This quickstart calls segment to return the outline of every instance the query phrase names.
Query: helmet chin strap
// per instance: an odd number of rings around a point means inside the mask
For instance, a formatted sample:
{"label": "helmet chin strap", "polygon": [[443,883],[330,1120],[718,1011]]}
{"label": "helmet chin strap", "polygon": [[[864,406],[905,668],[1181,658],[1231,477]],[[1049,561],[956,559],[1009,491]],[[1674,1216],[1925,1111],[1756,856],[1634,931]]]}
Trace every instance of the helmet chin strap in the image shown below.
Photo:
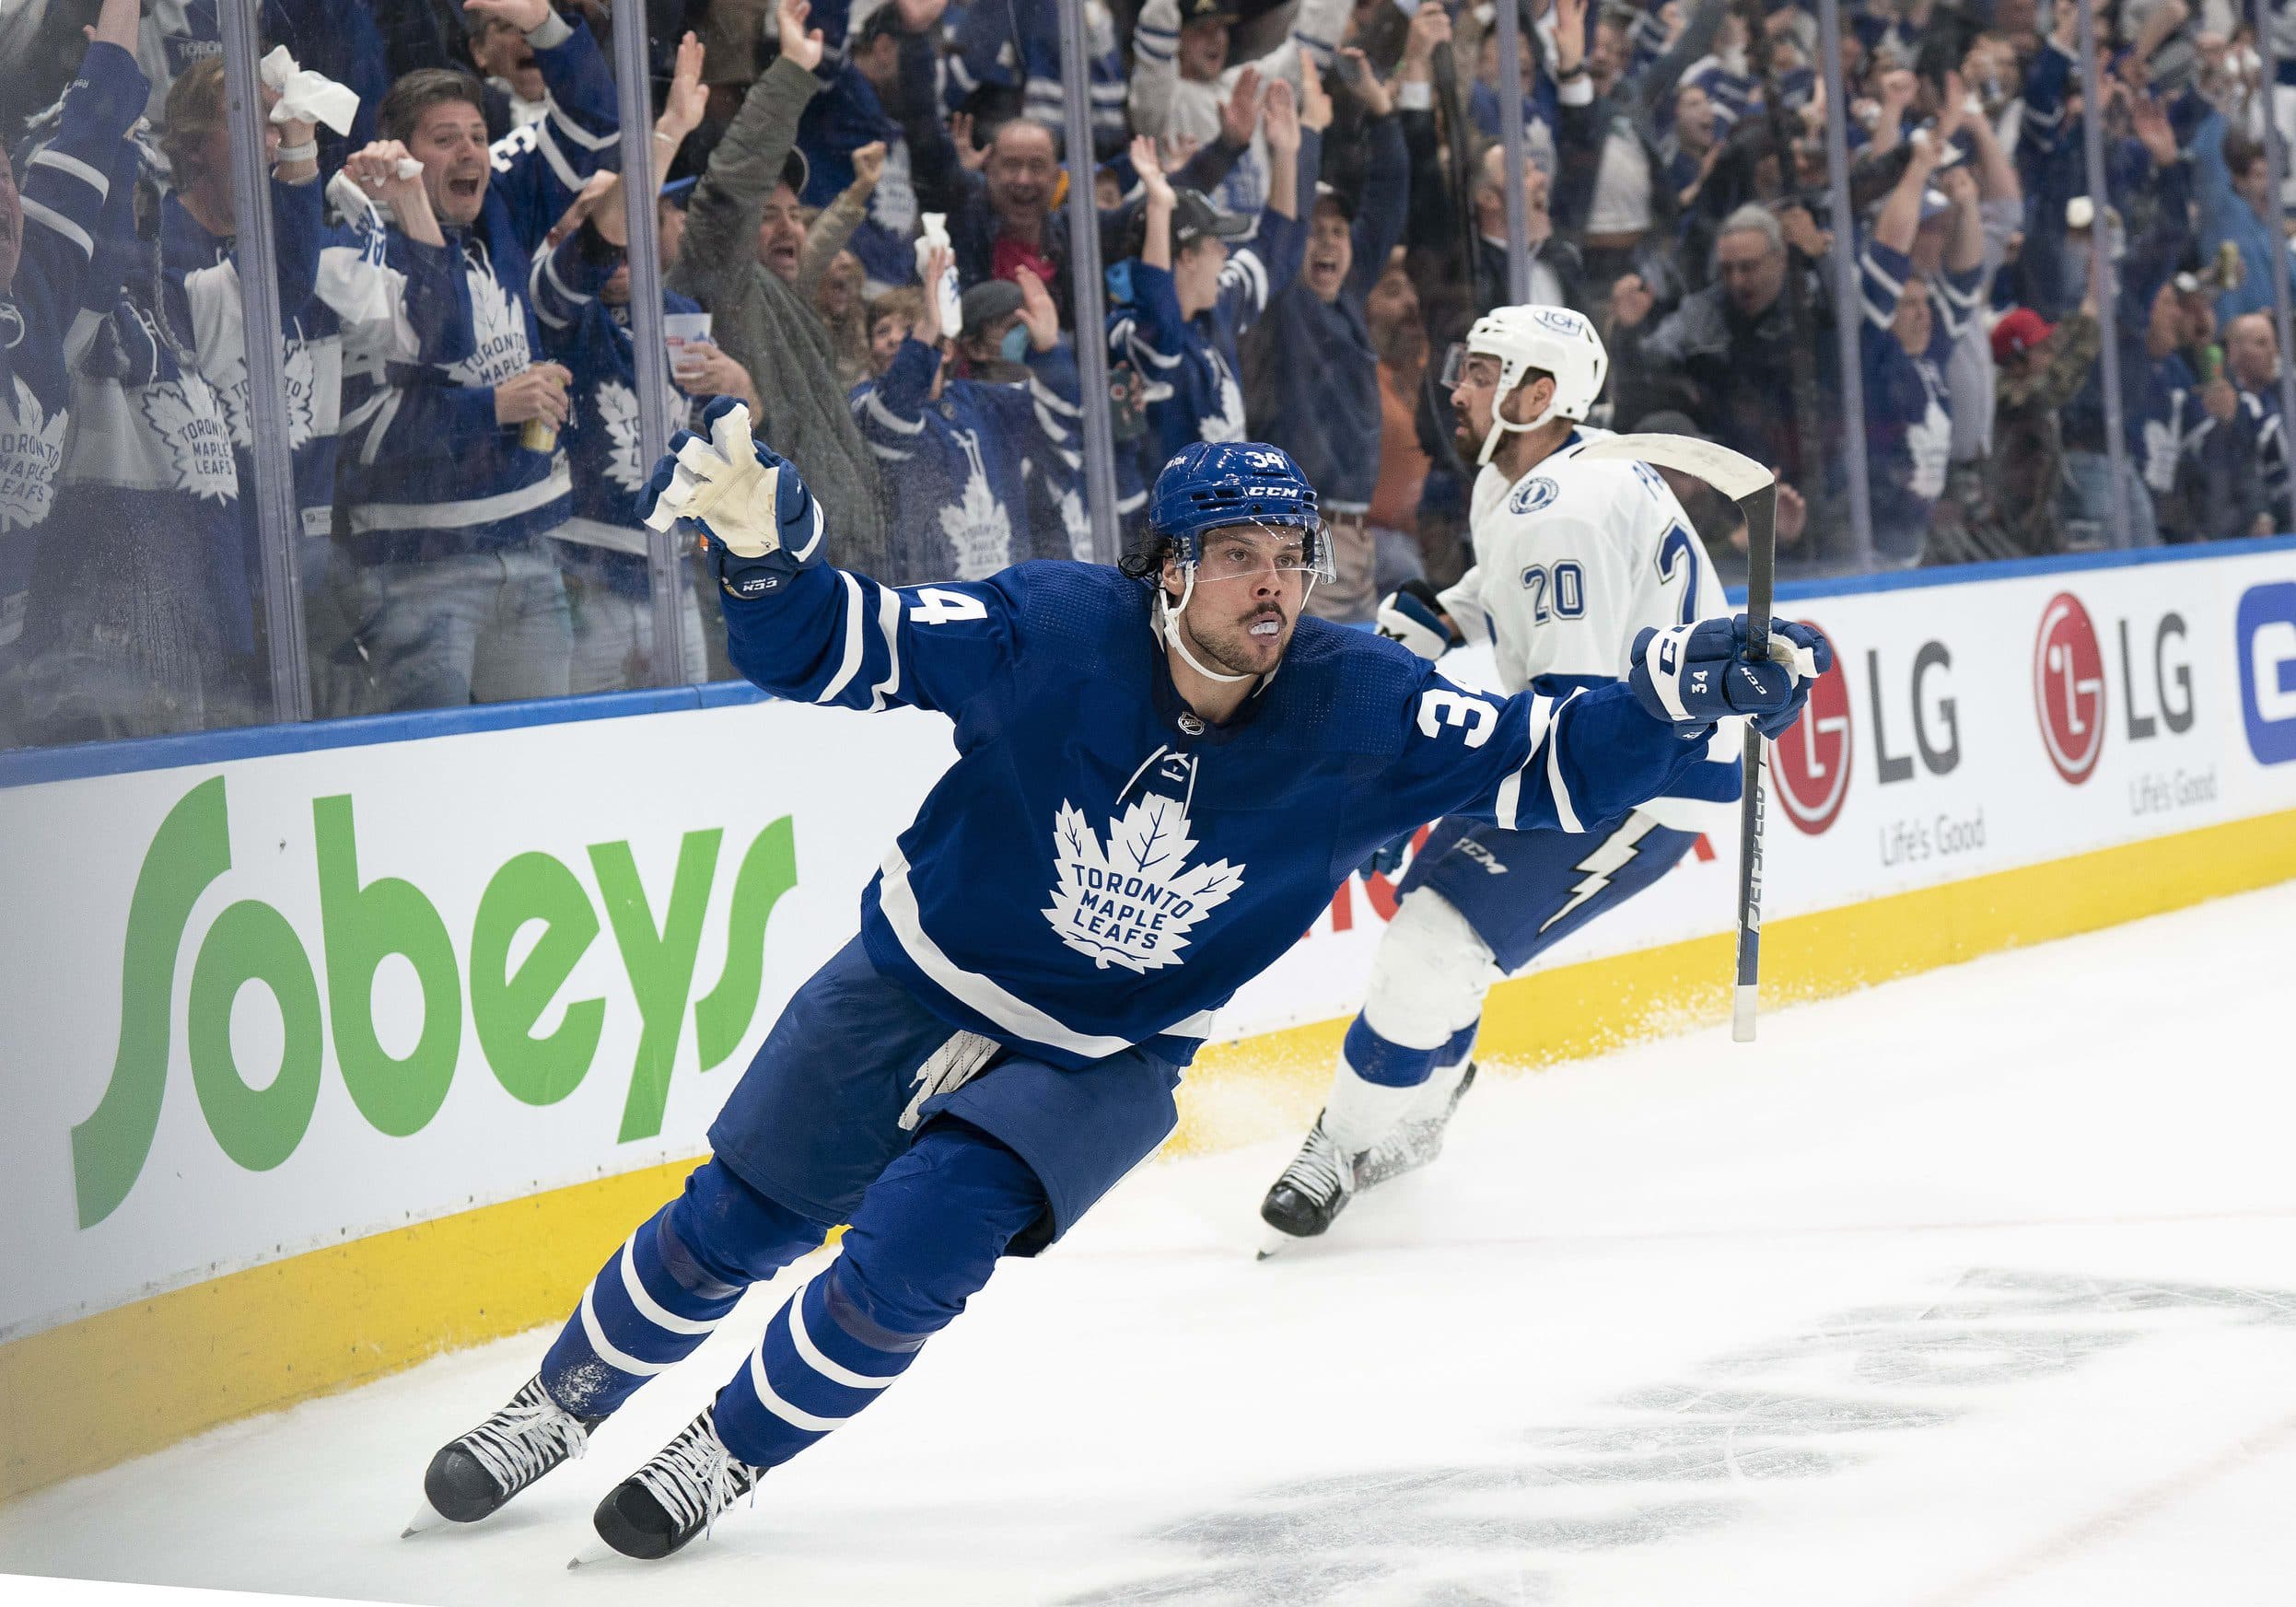
{"label": "helmet chin strap", "polygon": [[1179,621],[1192,597],[1195,579],[1195,565],[1186,565],[1183,596],[1177,607],[1172,605],[1167,593],[1160,588],[1158,592],[1162,633],[1166,640],[1174,646],[1190,668],[1208,680],[1225,683],[1233,683],[1257,679],[1255,675],[1225,673],[1207,668],[1191,652],[1179,627]]}
{"label": "helmet chin strap", "polygon": [[1505,434],[1526,433],[1540,428],[1556,416],[1556,409],[1551,396],[1549,406],[1535,419],[1528,423],[1518,424],[1505,418],[1502,407],[1503,398],[1494,398],[1492,426],[1486,436],[1477,461],[1478,466],[1488,465]]}

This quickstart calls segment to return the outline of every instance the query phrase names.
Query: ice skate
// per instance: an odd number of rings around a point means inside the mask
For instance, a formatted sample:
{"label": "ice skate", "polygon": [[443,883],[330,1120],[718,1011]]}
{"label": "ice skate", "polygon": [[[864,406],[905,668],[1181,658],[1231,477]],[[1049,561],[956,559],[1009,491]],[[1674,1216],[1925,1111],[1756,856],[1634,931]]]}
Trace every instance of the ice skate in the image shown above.
{"label": "ice skate", "polygon": [[1476,1066],[1470,1061],[1436,1114],[1406,1120],[1393,1133],[1355,1159],[1355,1187],[1359,1193],[1431,1163],[1439,1156],[1447,1130],[1462,1099],[1474,1080]]}
{"label": "ice skate", "polygon": [[594,1525],[600,1539],[616,1553],[644,1561],[668,1556],[710,1529],[716,1518],[737,1498],[753,1490],[765,1471],[737,1461],[716,1434],[713,1408],[707,1408],[642,1468],[611,1491],[595,1511]]}
{"label": "ice skate", "polygon": [[1263,1259],[1287,1240],[1321,1236],[1343,1208],[1357,1188],[1355,1158],[1342,1154],[1326,1135],[1321,1115],[1300,1149],[1265,1196],[1261,1206],[1261,1218],[1278,1234],[1261,1253]]}
{"label": "ice skate", "polygon": [[480,1425],[442,1448],[433,1458],[423,1479],[427,1512],[419,1512],[404,1532],[409,1535],[434,1525],[425,1520],[429,1513],[452,1523],[472,1523],[485,1519],[549,1471],[585,1453],[589,1433],[603,1417],[578,1418],[562,1409],[546,1392],[538,1375],[519,1390],[511,1401]]}

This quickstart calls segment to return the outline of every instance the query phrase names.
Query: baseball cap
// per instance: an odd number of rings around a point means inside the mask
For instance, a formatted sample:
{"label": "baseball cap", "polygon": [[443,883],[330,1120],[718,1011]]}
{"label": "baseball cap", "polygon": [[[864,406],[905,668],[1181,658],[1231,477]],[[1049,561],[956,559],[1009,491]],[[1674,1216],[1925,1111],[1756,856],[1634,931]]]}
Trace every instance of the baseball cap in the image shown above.
{"label": "baseball cap", "polygon": [[1205,237],[1227,239],[1243,237],[1251,231],[1252,220],[1238,215],[1222,213],[1204,193],[1192,188],[1177,188],[1171,225],[1174,250]]}
{"label": "baseball cap", "polygon": [[2028,351],[2046,341],[2054,332],[2054,327],[2031,308],[2020,307],[2011,309],[1994,325],[1990,337],[1991,349],[1997,361]]}
{"label": "baseball cap", "polygon": [[960,303],[963,328],[968,332],[976,331],[1003,317],[1020,311],[1024,302],[1022,291],[1016,283],[1006,279],[989,279],[975,285],[962,293]]}
{"label": "baseball cap", "polygon": [[1180,26],[1183,29],[1194,23],[1218,22],[1233,27],[1240,19],[1240,13],[1231,0],[1180,0]]}

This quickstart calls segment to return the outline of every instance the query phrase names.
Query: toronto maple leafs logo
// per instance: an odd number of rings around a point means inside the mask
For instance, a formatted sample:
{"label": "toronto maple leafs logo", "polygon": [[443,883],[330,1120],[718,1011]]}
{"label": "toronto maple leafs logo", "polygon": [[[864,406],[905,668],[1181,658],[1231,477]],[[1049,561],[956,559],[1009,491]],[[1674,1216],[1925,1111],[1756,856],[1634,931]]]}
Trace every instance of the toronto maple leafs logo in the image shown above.
{"label": "toronto maple leafs logo", "polygon": [[1245,407],[1238,380],[1216,352],[1212,356],[1217,373],[1219,402],[1218,412],[1206,413],[1199,422],[1201,438],[1208,442],[1241,440],[1245,438]]}
{"label": "toronto maple leafs logo", "polygon": [[61,408],[50,417],[23,378],[12,377],[14,398],[12,414],[0,411],[0,530],[33,528],[45,520],[51,506],[55,480],[63,463],[66,414]]}
{"label": "toronto maple leafs logo", "polygon": [[448,372],[460,383],[470,386],[495,386],[530,367],[530,353],[522,309],[513,307],[504,288],[492,274],[473,264],[465,273],[472,291],[472,322],[475,348],[472,355],[452,366]]}
{"label": "toronto maple leafs logo", "polygon": [[1082,563],[1093,560],[1092,531],[1082,496],[1077,489],[1070,488],[1060,491],[1056,499],[1060,518],[1067,536],[1072,557]]}
{"label": "toronto maple leafs logo", "polygon": [[1242,886],[1243,868],[1226,860],[1191,867],[1187,857],[1196,848],[1184,804],[1176,798],[1151,794],[1134,799],[1111,824],[1104,844],[1081,811],[1064,799],[1054,830],[1058,880],[1051,906],[1041,912],[1066,945],[1092,958],[1099,969],[1117,965],[1139,973],[1180,963],[1191,929]]}
{"label": "toronto maple leafs logo", "polygon": [[998,573],[1012,563],[1012,534],[1009,514],[990,490],[977,435],[968,431],[951,431],[967,457],[969,472],[962,495],[957,503],[939,507],[938,520],[955,556],[955,577],[962,580],[981,579]]}
{"label": "toronto maple leafs logo", "polygon": [[601,382],[595,392],[598,416],[607,431],[608,446],[605,466],[606,476],[622,490],[635,494],[644,483],[645,471],[640,462],[641,436],[638,401],[633,389],[615,378]]}
{"label": "toronto maple leafs logo", "polygon": [[229,435],[214,391],[197,374],[186,371],[173,380],[143,386],[136,400],[153,437],[165,448],[174,490],[221,503],[236,499],[238,490],[237,473]]}

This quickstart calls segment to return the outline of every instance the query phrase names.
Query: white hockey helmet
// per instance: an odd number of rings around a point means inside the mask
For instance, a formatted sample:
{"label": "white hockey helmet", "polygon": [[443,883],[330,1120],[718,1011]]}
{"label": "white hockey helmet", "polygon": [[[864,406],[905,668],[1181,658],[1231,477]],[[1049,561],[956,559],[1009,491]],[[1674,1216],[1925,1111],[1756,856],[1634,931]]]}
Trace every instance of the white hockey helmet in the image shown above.
{"label": "white hockey helmet", "polygon": [[[1476,462],[1488,463],[1503,434],[1533,430],[1556,418],[1583,421],[1601,394],[1608,366],[1607,353],[1591,320],[1575,309],[1548,304],[1498,307],[1474,323],[1459,356],[1486,355],[1497,358],[1501,366],[1493,402],[1493,421]],[[1536,418],[1523,424],[1506,420],[1500,405],[1533,370],[1552,376],[1554,387],[1549,407]]]}

